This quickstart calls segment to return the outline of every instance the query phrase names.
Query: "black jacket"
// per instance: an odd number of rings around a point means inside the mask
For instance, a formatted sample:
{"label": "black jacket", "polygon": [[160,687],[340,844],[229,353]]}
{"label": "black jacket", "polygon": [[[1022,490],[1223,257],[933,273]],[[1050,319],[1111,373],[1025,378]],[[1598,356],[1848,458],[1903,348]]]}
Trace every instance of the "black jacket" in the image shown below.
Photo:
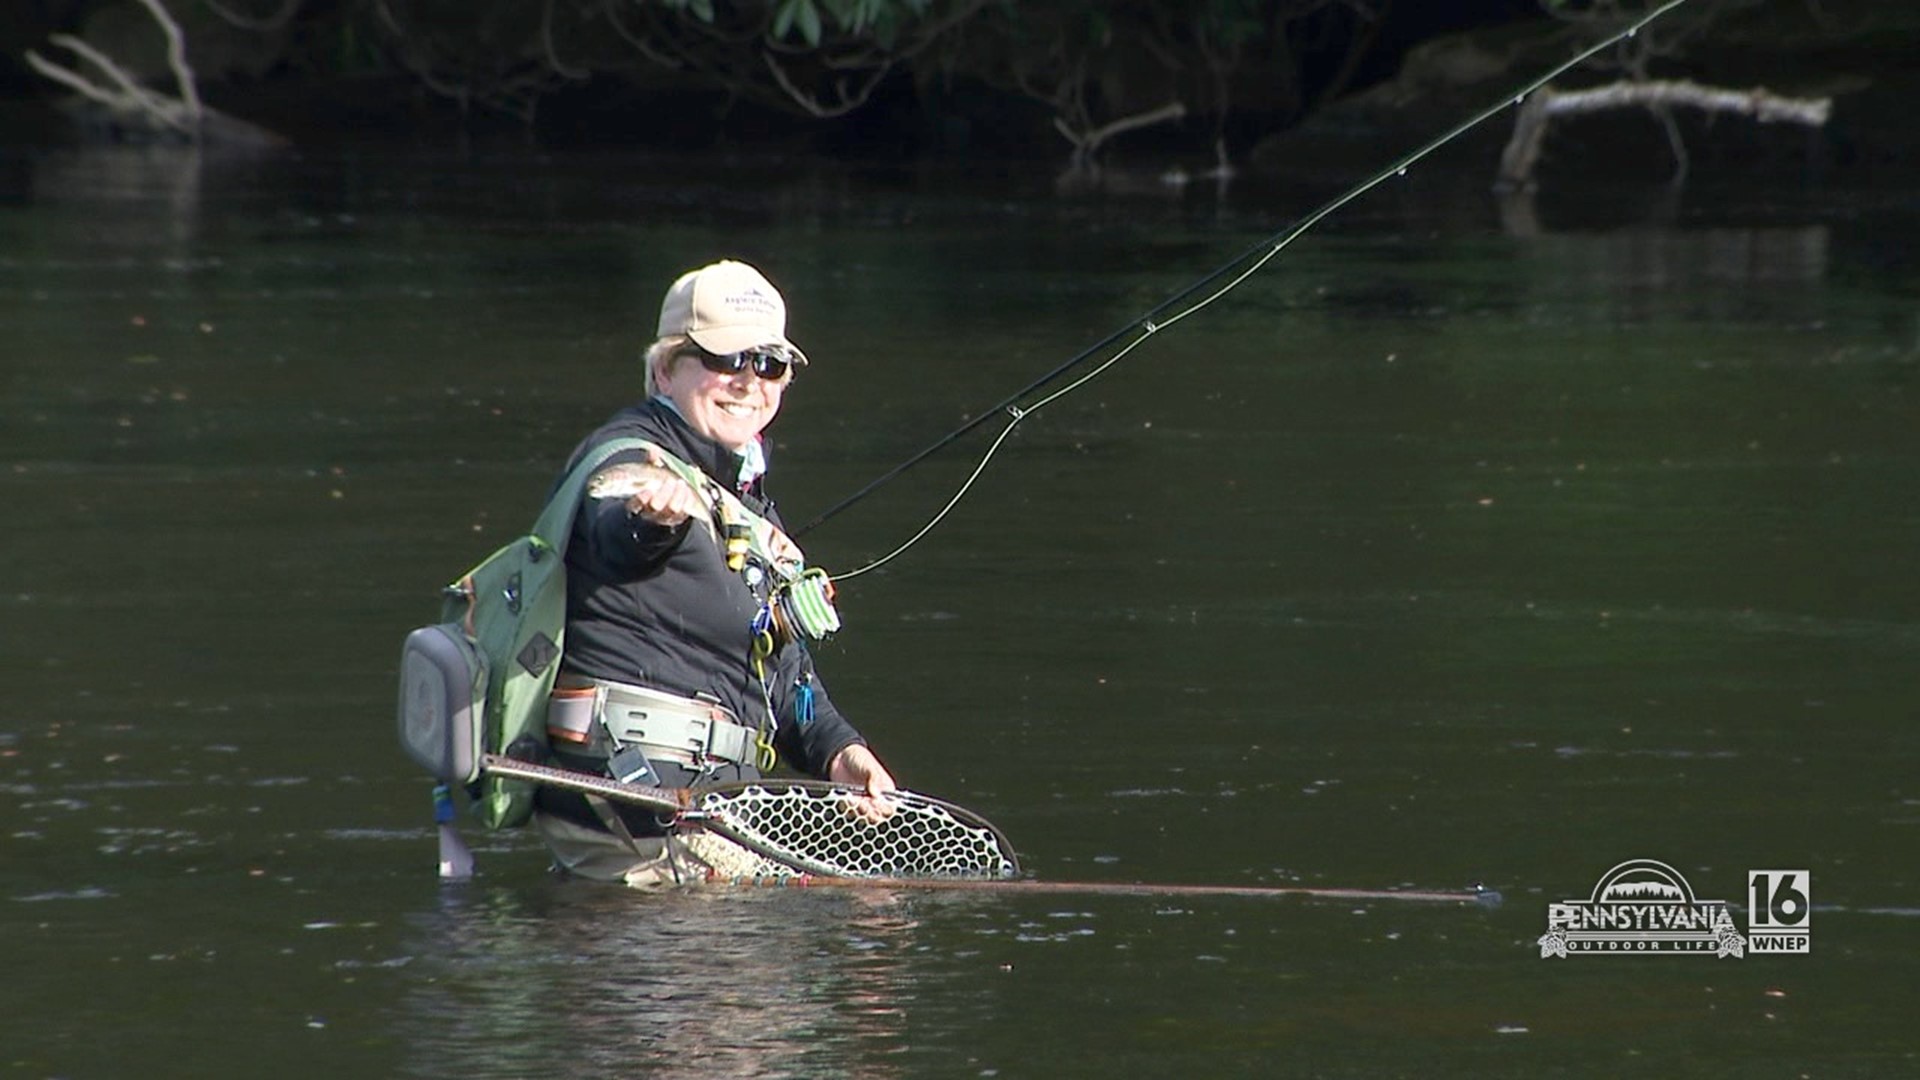
{"label": "black jacket", "polygon": [[[774,743],[784,761],[798,770],[823,778],[834,754],[862,738],[834,705],[813,671],[812,659],[802,644],[789,644],[768,661],[764,687],[751,662],[752,620],[764,601],[770,578],[750,587],[748,574],[729,570],[711,532],[690,521],[669,529],[628,514],[623,500],[584,497],[567,550],[568,610],[562,671],[643,686],[683,696],[711,696],[749,727],[767,717],[769,699],[777,725]],[[648,439],[737,493],[749,508],[781,524],[757,479],[743,489],[738,482],[742,460],[734,451],[693,431],[668,404],[649,400],[621,410],[578,445],[561,474],[563,478],[593,447],[619,437]],[[556,749],[560,765],[602,772],[607,754],[604,731],[596,731],[595,742],[578,754]],[[540,806],[582,823],[594,822],[578,798],[543,788]],[[694,781],[692,773],[669,762],[654,762],[664,783],[676,787]],[[811,685],[811,718],[803,724],[797,708],[803,685]],[[755,770],[730,768],[712,779],[753,778]],[[646,460],[644,450],[619,453],[609,463]]]}

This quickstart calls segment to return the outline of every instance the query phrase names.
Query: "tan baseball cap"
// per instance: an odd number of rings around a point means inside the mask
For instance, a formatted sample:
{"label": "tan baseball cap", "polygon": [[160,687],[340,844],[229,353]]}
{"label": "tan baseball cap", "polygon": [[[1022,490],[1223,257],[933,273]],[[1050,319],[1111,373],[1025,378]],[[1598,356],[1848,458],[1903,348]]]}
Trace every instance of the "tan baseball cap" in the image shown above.
{"label": "tan baseball cap", "polygon": [[685,335],[710,353],[727,354],[758,347],[777,346],[791,351],[796,363],[807,363],[804,354],[785,337],[786,307],[780,294],[758,270],[739,261],[723,260],[682,275],[668,291],[662,304],[657,336]]}

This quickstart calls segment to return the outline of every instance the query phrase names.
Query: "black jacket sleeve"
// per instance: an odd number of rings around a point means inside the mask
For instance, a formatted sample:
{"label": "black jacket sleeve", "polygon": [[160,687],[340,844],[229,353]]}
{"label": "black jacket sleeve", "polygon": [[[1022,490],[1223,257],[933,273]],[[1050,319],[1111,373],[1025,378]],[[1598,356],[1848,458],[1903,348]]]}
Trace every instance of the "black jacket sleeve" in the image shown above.
{"label": "black jacket sleeve", "polygon": [[[691,524],[690,520],[671,527],[659,525],[627,511],[626,500],[619,498],[598,498],[582,493],[583,503],[576,518],[574,542],[585,545],[586,561],[609,572],[617,580],[635,580],[655,569],[684,537]],[[606,465],[628,462],[645,462],[648,456],[642,451],[628,451],[614,456]]]}

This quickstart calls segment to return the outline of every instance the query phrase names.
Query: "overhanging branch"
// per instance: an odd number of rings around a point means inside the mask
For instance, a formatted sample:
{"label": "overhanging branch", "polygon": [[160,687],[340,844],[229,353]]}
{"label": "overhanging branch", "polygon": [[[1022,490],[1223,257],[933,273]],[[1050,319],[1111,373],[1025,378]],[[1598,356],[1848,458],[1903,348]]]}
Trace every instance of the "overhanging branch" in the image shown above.
{"label": "overhanging branch", "polygon": [[1559,91],[1547,87],[1535,92],[1519,110],[1512,135],[1502,155],[1497,186],[1510,189],[1530,186],[1547,131],[1553,120],[1631,106],[1645,108],[1659,116],[1663,110],[1678,106],[1745,116],[1761,123],[1792,123],[1814,127],[1825,125],[1831,110],[1831,98],[1790,98],[1760,87],[1744,90],[1705,86],[1686,80],[1624,81],[1576,91]]}
{"label": "overhanging branch", "polygon": [[184,33],[159,0],[138,0],[163,31],[167,41],[167,60],[178,87],[178,98],[171,98],[141,85],[113,59],[79,38],[63,34],[50,35],[48,43],[68,50],[100,71],[111,85],[98,83],[74,68],[64,67],[28,49],[25,55],[28,65],[41,75],[66,86],[120,116],[138,117],[153,126],[170,129],[198,142],[205,113],[192,70],[186,58]]}

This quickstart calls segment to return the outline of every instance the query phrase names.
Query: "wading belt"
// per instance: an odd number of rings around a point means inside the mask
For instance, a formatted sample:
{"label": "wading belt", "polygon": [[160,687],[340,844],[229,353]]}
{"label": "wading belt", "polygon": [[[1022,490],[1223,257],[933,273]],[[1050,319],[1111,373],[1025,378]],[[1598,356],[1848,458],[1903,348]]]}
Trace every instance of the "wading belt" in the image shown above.
{"label": "wading belt", "polygon": [[591,712],[567,724],[578,732],[572,735],[550,725],[549,735],[567,741],[585,741],[587,730],[580,720],[602,724],[617,749],[635,745],[650,759],[669,760],[702,771],[717,762],[766,768],[759,731],[740,723],[729,710],[716,703],[608,680],[565,676],[556,697],[584,697],[591,693]]}

